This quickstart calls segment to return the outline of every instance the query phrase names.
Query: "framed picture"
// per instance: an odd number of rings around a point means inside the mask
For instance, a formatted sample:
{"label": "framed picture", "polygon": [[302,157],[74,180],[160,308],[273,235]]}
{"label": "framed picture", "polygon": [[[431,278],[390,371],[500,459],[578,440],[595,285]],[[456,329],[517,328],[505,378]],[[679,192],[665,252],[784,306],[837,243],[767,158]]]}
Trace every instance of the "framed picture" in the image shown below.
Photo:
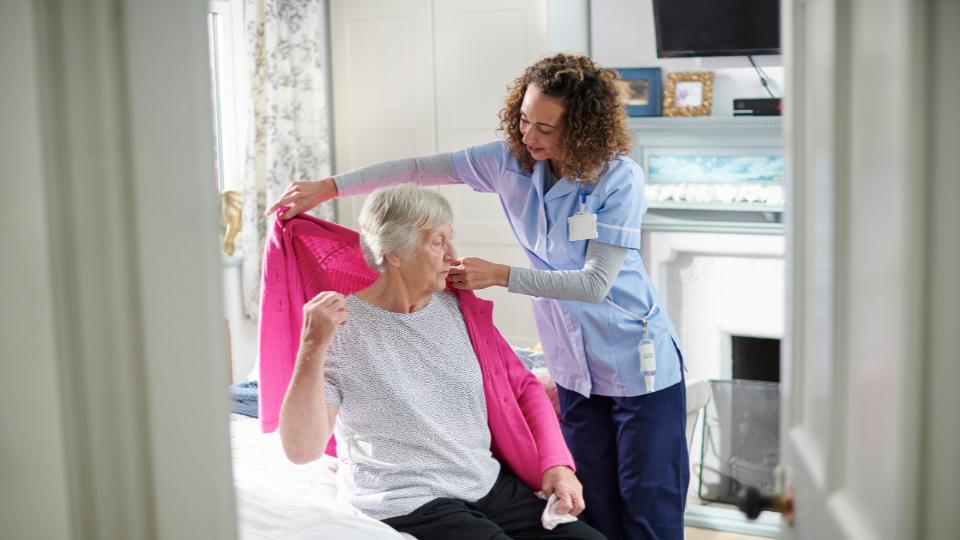
{"label": "framed picture", "polygon": [[628,111],[629,116],[661,116],[661,69],[657,67],[650,68],[621,68],[616,70],[620,76],[617,85],[620,90],[622,100]]}
{"label": "framed picture", "polygon": [[667,74],[667,80],[664,92],[663,116],[706,116],[711,114],[713,82],[716,75],[712,72],[678,72]]}

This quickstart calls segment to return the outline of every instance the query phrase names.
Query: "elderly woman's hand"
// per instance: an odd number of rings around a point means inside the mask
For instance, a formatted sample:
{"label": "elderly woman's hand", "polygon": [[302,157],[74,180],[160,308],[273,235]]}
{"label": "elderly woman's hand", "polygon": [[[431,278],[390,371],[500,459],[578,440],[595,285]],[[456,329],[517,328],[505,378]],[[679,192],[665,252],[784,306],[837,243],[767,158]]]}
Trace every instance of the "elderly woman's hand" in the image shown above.
{"label": "elderly woman's hand", "polygon": [[452,261],[447,278],[455,288],[471,290],[482,289],[493,285],[508,286],[510,270],[509,266],[490,262],[482,259],[469,257],[458,261]]}
{"label": "elderly woman's hand", "polygon": [[338,193],[336,185],[332,178],[328,178],[318,181],[301,181],[293,182],[279,199],[273,203],[265,213],[268,217],[283,206],[291,206],[283,215],[281,219],[289,219],[302,212],[310,210],[323,202],[337,197]]}
{"label": "elderly woman's hand", "polygon": [[306,358],[318,351],[325,350],[329,344],[337,328],[347,321],[347,305],[345,297],[337,292],[325,291],[317,295],[303,306],[303,329],[301,333],[301,349],[307,353]]}
{"label": "elderly woman's hand", "polygon": [[582,486],[573,471],[565,466],[557,466],[546,470],[543,475],[542,484],[542,492],[544,496],[548,497],[555,492],[560,502],[556,509],[559,514],[568,513],[574,516],[578,515],[584,510],[585,506],[582,491]]}

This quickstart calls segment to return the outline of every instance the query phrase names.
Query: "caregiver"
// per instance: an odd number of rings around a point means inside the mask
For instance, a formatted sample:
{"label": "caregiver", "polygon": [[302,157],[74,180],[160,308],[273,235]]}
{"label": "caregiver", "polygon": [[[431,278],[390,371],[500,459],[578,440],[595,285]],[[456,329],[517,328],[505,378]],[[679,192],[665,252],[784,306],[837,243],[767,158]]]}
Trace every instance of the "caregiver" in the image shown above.
{"label": "caregiver", "polygon": [[562,429],[577,466],[586,504],[583,518],[611,539],[682,539],[684,507],[689,475],[685,430],[685,391],[682,360],[676,333],[651,284],[640,255],[641,219],[645,211],[642,167],[627,156],[630,140],[613,70],[602,69],[585,56],[560,54],[540,60],[525,70],[510,90],[499,118],[505,139],[451,153],[385,162],[316,182],[294,182],[267,213],[290,204],[283,217],[287,219],[330,198],[369,193],[384,185],[407,182],[429,185],[463,183],[480,192],[496,192],[515,235],[533,268],[511,267],[476,258],[464,258],[448,277],[456,288],[480,289],[494,285],[534,297],[534,313],[548,366],[559,387]]}

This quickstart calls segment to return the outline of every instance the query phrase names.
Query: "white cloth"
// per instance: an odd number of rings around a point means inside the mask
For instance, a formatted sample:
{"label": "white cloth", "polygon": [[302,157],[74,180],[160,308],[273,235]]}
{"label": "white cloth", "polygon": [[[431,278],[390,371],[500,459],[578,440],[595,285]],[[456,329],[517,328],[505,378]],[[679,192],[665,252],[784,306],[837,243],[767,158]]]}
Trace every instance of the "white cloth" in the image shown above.
{"label": "white cloth", "polygon": [[555,508],[559,505],[560,500],[554,492],[550,497],[542,514],[541,519],[543,527],[548,530],[553,530],[557,525],[574,522],[579,519],[571,514],[562,514],[557,512]]}

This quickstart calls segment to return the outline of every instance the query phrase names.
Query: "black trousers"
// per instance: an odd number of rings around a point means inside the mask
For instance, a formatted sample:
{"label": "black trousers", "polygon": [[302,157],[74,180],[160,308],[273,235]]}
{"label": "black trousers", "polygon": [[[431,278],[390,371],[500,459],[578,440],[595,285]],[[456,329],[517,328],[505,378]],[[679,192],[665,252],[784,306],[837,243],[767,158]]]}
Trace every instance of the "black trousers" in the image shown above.
{"label": "black trousers", "polygon": [[418,508],[409,514],[382,520],[398,531],[411,534],[419,540],[502,540],[513,539],[596,540],[606,540],[603,535],[581,521],[559,525],[551,531],[544,529],[541,522],[541,515],[546,503],[537,497],[532,490],[509,472],[502,469],[494,486],[488,494],[475,503],[452,498],[438,498]]}

